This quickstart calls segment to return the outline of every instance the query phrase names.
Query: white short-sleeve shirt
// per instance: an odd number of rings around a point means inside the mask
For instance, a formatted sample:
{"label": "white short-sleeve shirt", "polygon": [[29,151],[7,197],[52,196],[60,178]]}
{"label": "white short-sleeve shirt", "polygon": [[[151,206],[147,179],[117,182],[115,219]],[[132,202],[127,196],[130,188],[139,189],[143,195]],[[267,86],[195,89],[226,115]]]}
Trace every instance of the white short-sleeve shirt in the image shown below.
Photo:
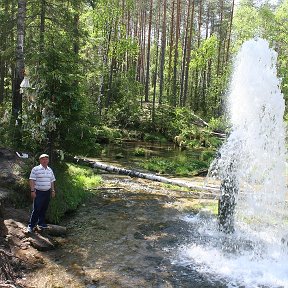
{"label": "white short-sleeve shirt", "polygon": [[56,181],[54,174],[51,168],[47,166],[46,170],[41,164],[39,165],[34,167],[31,171],[29,179],[35,181],[35,190],[46,191],[50,189],[51,189],[51,183],[55,181]]}

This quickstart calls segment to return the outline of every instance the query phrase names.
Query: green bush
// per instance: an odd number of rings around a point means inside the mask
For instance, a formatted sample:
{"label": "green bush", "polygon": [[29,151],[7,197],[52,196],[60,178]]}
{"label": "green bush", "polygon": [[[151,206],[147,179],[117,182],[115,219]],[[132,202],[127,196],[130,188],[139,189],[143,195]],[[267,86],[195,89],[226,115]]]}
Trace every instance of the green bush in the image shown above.
{"label": "green bush", "polygon": [[142,157],[146,155],[147,154],[147,150],[145,148],[141,147],[136,147],[133,153],[134,155],[140,157],[138,156]]}
{"label": "green bush", "polygon": [[183,158],[174,160],[157,157],[153,157],[142,163],[143,168],[147,169],[147,170],[156,172],[162,174],[169,174],[177,176],[193,176],[197,174],[202,170],[204,169],[208,169],[208,164],[205,162],[200,160]]}
{"label": "green bush", "polygon": [[152,142],[156,142],[165,143],[167,142],[167,139],[162,135],[158,133],[146,133],[143,138],[144,141]]}
{"label": "green bush", "polygon": [[94,136],[95,142],[103,144],[106,143],[106,144],[115,141],[115,139],[123,137],[122,136],[122,132],[118,129],[111,128],[106,126],[103,126],[99,128],[94,128]]}
{"label": "green bush", "polygon": [[226,132],[229,126],[227,120],[224,116],[223,116],[216,118],[212,117],[209,121],[209,128],[214,131]]}
{"label": "green bush", "polygon": [[202,151],[200,155],[200,160],[210,164],[215,157],[216,152],[214,151],[208,150],[204,150],[206,151]]}
{"label": "green bush", "polygon": [[90,189],[99,186],[101,182],[101,177],[94,174],[93,170],[91,168],[78,166],[73,164],[58,164],[54,169],[55,174],[56,178],[56,197],[51,200],[47,215],[50,222],[54,223],[58,223],[61,219],[67,212],[75,210],[85,199],[91,195]]}

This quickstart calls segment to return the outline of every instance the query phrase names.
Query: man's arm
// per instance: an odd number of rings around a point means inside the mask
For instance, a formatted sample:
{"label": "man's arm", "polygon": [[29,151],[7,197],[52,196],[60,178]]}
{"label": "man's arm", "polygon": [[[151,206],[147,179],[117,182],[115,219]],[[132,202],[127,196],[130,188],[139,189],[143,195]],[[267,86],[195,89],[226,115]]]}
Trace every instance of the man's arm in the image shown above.
{"label": "man's arm", "polygon": [[36,196],[35,184],[35,180],[31,179],[29,179],[29,183],[31,192],[31,197],[33,200]]}
{"label": "man's arm", "polygon": [[51,182],[51,194],[52,198],[54,198],[56,194],[55,189],[55,184],[54,186],[55,181]]}

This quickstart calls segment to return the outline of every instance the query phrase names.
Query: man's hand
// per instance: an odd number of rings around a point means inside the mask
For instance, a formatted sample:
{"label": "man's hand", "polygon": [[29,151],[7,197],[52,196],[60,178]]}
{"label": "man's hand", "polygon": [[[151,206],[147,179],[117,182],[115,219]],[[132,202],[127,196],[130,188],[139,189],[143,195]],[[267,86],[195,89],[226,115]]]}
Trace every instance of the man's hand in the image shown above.
{"label": "man's hand", "polygon": [[36,195],[36,192],[35,191],[31,191],[31,198],[34,199],[35,199]]}
{"label": "man's hand", "polygon": [[53,199],[56,195],[55,190],[52,190],[51,196],[52,196]]}

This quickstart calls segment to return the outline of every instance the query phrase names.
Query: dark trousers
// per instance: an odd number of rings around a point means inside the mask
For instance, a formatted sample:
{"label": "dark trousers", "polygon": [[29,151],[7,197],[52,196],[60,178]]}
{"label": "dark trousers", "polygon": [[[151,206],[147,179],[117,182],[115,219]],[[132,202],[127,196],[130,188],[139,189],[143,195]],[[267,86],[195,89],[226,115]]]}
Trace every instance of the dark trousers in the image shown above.
{"label": "dark trousers", "polygon": [[46,191],[42,191],[36,190],[36,196],[34,199],[33,204],[33,208],[30,219],[29,224],[30,227],[33,228],[38,224],[39,225],[46,225],[45,220],[45,216],[49,205],[51,194],[51,189]]}

